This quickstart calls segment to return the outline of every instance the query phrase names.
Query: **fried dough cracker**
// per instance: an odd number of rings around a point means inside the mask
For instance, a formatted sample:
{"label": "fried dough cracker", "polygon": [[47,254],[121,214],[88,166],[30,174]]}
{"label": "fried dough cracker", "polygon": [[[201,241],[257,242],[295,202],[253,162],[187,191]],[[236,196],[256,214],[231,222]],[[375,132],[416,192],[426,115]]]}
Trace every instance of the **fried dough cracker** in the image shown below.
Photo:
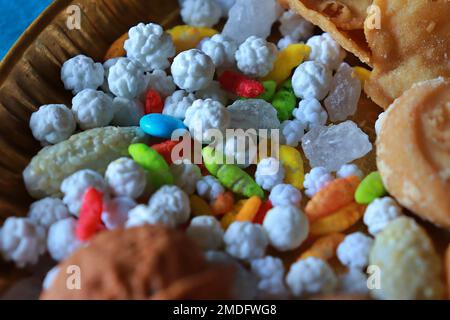
{"label": "fried dough cracker", "polygon": [[382,107],[386,108],[398,97],[416,82],[433,79],[439,76],[450,77],[450,65],[449,61],[450,47],[450,0],[398,0],[394,1],[382,0],[375,0],[374,4],[379,10],[381,24],[379,29],[375,28],[370,28],[366,25],[365,32],[372,54],[372,61],[374,69],[370,80],[366,82],[365,90],[372,99]]}
{"label": "fried dough cracker", "polygon": [[[361,20],[362,14],[361,8],[365,6],[363,3],[369,3],[372,1],[360,0],[323,1],[309,0],[288,0],[291,9],[299,14],[312,23],[318,26],[324,31],[330,33],[333,38],[346,50],[354,54],[364,63],[371,65],[371,53],[365,38],[364,32],[359,21]],[[335,13],[333,20],[329,15],[333,12],[332,7],[338,8],[340,6],[331,3],[335,3],[339,2],[342,7],[348,9],[342,10],[342,14]],[[361,26],[361,29],[344,30],[357,25]],[[349,17],[347,22],[344,21],[346,16]],[[325,11],[325,13],[319,11],[320,9]]]}
{"label": "fried dough cracker", "polygon": [[438,78],[415,84],[390,106],[382,122],[380,134],[377,140],[377,165],[387,191],[404,207],[432,223],[450,230],[450,171],[449,167],[450,159],[450,79]]}

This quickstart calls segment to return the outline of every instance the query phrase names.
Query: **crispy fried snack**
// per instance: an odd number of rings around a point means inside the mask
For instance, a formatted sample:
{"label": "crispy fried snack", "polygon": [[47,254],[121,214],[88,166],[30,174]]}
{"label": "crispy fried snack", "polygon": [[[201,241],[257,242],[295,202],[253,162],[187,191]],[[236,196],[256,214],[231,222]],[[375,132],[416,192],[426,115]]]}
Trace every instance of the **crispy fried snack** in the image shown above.
{"label": "crispy fried snack", "polygon": [[386,108],[399,96],[416,82],[433,79],[439,76],[450,77],[450,66],[449,62],[450,46],[450,1],[446,0],[427,1],[421,0],[398,0],[394,1],[382,0],[375,0],[373,4],[379,10],[380,28],[371,27],[366,23],[365,32],[368,43],[372,53],[372,63],[374,68],[371,79],[366,82],[365,90],[372,99],[382,107]]}
{"label": "crispy fried snack", "polygon": [[[214,264],[206,262],[201,251],[194,244],[183,232],[169,229],[162,226],[145,226],[131,229],[120,229],[101,233],[86,246],[78,250],[70,257],[59,265],[60,270],[49,289],[42,293],[41,299],[46,300],[62,299],[67,300],[113,300],[178,299],[226,299],[231,297],[231,284],[235,273],[224,265]],[[80,274],[79,280],[80,290],[71,290],[67,285],[69,276],[66,270],[70,270],[70,266],[78,266]]]}
{"label": "crispy fried snack", "polygon": [[380,135],[377,142],[377,164],[387,190],[405,207],[425,219],[450,230],[450,103],[450,79],[439,78],[415,84],[390,106],[382,123]]}
{"label": "crispy fried snack", "polygon": [[363,29],[364,20],[366,17],[366,11],[371,2],[370,0],[345,0],[335,1],[313,0],[287,0],[291,9],[299,14],[312,23],[318,26],[326,32],[330,33],[333,38],[340,43],[343,48],[357,56],[363,62],[371,65],[371,53],[366,41]]}

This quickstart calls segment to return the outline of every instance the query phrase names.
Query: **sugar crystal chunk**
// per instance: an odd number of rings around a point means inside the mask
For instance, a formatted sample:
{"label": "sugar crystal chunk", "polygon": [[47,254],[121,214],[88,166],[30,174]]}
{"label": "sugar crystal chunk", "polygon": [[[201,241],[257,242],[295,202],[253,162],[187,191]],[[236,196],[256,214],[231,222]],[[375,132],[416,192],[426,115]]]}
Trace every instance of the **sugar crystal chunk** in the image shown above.
{"label": "sugar crystal chunk", "polygon": [[317,126],[312,128],[302,139],[302,148],[307,158],[309,159],[311,167],[324,167],[330,171],[337,171],[343,165],[351,162],[364,156],[372,150],[372,146],[367,135],[352,121],[347,121],[337,125],[325,126]]}
{"label": "sugar crystal chunk", "polygon": [[333,122],[345,120],[356,112],[361,92],[361,82],[357,77],[353,75],[353,69],[346,63],[342,63],[334,76],[331,86],[330,92],[327,98],[325,99],[324,104],[328,112],[330,120]]}

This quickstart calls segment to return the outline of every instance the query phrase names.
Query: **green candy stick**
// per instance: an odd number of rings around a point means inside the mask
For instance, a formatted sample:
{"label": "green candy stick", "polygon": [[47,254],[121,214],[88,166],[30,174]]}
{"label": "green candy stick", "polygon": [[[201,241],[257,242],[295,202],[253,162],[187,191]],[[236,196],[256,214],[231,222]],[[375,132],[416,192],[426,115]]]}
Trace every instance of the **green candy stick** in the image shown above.
{"label": "green candy stick", "polygon": [[271,102],[275,94],[277,86],[276,82],[271,80],[266,80],[268,81],[263,81],[262,84],[265,90],[265,91],[257,98],[262,99],[268,102]]}
{"label": "green candy stick", "polygon": [[174,178],[170,170],[169,166],[163,157],[155,150],[145,144],[140,143],[136,144],[131,144],[128,151],[132,158],[146,170],[149,181],[156,190],[165,185],[170,185],[174,184]]}
{"label": "green candy stick", "polygon": [[232,164],[224,164],[224,156],[217,152],[212,147],[205,147],[202,151],[205,166],[210,173],[218,178],[222,185],[223,185],[234,192],[249,198],[253,196],[257,196],[264,199],[264,192],[251,176],[249,175],[243,170],[236,165]]}

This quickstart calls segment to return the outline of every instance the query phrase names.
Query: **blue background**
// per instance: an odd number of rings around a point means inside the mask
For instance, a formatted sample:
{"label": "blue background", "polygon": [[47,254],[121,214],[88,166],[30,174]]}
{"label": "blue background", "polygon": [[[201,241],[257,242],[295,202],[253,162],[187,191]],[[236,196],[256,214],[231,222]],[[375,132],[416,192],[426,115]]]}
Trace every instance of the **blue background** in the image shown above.
{"label": "blue background", "polygon": [[53,0],[0,0],[0,61],[22,33],[32,22]]}

